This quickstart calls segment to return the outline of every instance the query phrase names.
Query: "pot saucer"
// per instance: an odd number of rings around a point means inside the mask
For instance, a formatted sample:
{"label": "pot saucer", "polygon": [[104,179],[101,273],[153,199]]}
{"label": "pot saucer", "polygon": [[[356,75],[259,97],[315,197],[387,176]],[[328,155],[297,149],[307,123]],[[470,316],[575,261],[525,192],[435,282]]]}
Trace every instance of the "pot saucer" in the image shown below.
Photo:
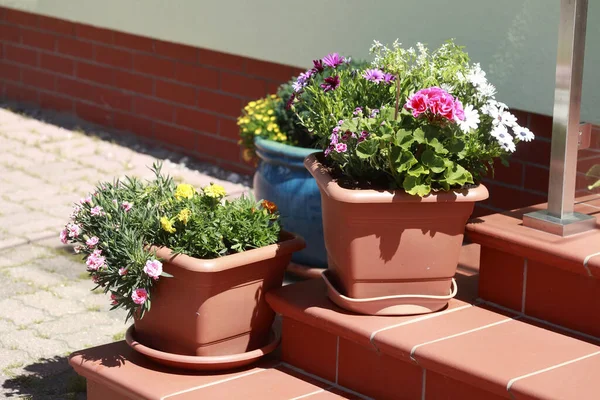
{"label": "pot saucer", "polygon": [[261,348],[243,353],[219,356],[197,356],[183,355],[165,352],[148,347],[140,343],[135,340],[135,328],[133,324],[128,329],[126,333],[125,339],[128,345],[134,350],[160,364],[183,369],[205,371],[214,371],[232,369],[248,365],[276,349],[280,341],[280,337],[272,330],[267,344]]}
{"label": "pot saucer", "polygon": [[402,295],[356,299],[345,296],[338,292],[330,279],[330,271],[326,270],[321,274],[327,286],[327,293],[329,298],[337,305],[342,308],[356,313],[368,315],[393,316],[423,314],[438,311],[446,306],[449,300],[457,294],[457,286],[456,281],[452,278],[452,290],[450,294],[446,296],[420,295]]}

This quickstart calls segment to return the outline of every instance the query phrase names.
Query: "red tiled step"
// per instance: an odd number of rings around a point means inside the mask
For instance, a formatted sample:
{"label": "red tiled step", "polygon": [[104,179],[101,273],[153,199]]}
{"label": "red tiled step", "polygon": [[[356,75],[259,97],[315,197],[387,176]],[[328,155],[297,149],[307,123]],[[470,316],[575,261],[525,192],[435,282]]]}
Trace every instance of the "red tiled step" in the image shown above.
{"label": "red tiled step", "polygon": [[525,317],[481,304],[471,304],[452,299],[448,308],[440,312],[421,316],[383,317],[356,315],[342,310],[327,299],[324,283],[320,280],[312,280],[281,288],[268,294],[267,300],[275,310],[283,315],[282,344],[282,360],[312,374],[320,376],[355,391],[377,399],[505,399],[509,398],[570,400],[597,399],[600,388],[597,372],[587,364],[600,365],[600,339],[586,341],[566,335],[553,327],[530,321]]}
{"label": "red tiled step", "polygon": [[260,400],[271,399],[300,399],[314,400],[359,399],[366,397],[350,393],[333,384],[307,375],[275,359],[265,360],[254,366],[238,370],[216,373],[191,372],[168,368],[156,364],[131,350],[125,342],[121,341],[80,351],[71,356],[70,363],[78,373],[87,379],[87,400],[106,400],[147,399],[151,400],[228,399]]}
{"label": "red tiled step", "polygon": [[[472,241],[481,245],[481,258],[479,272],[479,297],[515,311],[520,314],[537,318],[594,336],[600,336],[600,323],[596,322],[600,311],[600,229],[600,225],[594,230],[564,238],[522,226],[522,214],[538,209],[544,209],[544,204],[535,207],[482,217],[475,220],[467,226],[467,234]],[[575,211],[600,216],[600,195],[593,195],[579,200]]]}

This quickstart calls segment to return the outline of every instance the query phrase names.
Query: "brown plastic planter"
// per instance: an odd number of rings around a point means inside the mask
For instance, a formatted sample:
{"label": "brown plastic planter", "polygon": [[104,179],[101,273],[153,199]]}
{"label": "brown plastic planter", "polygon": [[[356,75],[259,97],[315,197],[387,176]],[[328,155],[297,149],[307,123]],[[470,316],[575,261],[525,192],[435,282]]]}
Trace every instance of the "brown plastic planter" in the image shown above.
{"label": "brown plastic planter", "polygon": [[280,243],[214,259],[198,259],[183,255],[173,256],[168,248],[160,248],[156,254],[163,260],[163,269],[174,278],[161,278],[154,289],[151,310],[141,319],[135,319],[135,339],[145,346],[168,353],[196,356],[219,356],[243,353],[266,346],[275,314],[265,301],[265,293],[272,289],[281,286],[285,269],[290,261],[292,253],[305,247],[304,240],[298,236],[282,231]]}
{"label": "brown plastic planter", "polygon": [[474,208],[474,202],[488,198],[488,190],[482,185],[470,190],[437,193],[423,198],[409,195],[402,191],[351,190],[340,187],[313,154],[305,159],[305,166],[315,178],[321,192],[325,243],[327,251],[331,279],[341,294],[350,298],[363,299],[403,295],[448,296],[457,265],[466,223]]}

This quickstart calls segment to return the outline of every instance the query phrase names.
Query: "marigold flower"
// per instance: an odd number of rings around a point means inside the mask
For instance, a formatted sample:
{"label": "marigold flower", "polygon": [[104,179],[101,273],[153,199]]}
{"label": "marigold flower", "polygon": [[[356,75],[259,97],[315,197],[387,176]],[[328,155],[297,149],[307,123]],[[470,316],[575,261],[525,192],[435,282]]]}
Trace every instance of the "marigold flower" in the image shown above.
{"label": "marigold flower", "polygon": [[160,218],[160,220],[161,226],[163,230],[169,233],[173,233],[177,231],[176,230],[173,226],[171,221],[165,216],[164,216]]}
{"label": "marigold flower", "polygon": [[226,196],[226,191],[224,187],[222,186],[211,183],[210,185],[204,188],[203,189],[205,195],[212,198],[218,198]]}
{"label": "marigold flower", "polygon": [[190,199],[192,198],[195,192],[195,190],[193,186],[192,185],[183,183],[184,184],[181,184],[177,185],[174,196],[177,200],[181,200],[185,198]]}
{"label": "marigold flower", "polygon": [[188,222],[192,214],[190,210],[186,208],[180,211],[177,217],[177,219],[185,225],[187,225]]}
{"label": "marigold flower", "polygon": [[265,209],[271,214],[275,213],[277,211],[277,207],[275,203],[272,202],[267,200],[263,200],[261,204],[264,209]]}

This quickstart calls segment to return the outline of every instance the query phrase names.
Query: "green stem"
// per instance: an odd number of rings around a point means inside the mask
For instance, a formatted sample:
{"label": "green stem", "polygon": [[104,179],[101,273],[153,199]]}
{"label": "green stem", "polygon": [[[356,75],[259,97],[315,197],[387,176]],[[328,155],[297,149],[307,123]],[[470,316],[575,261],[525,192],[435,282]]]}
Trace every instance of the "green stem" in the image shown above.
{"label": "green stem", "polygon": [[396,94],[395,111],[394,120],[398,120],[399,108],[400,88],[400,78],[398,73],[396,76]]}

